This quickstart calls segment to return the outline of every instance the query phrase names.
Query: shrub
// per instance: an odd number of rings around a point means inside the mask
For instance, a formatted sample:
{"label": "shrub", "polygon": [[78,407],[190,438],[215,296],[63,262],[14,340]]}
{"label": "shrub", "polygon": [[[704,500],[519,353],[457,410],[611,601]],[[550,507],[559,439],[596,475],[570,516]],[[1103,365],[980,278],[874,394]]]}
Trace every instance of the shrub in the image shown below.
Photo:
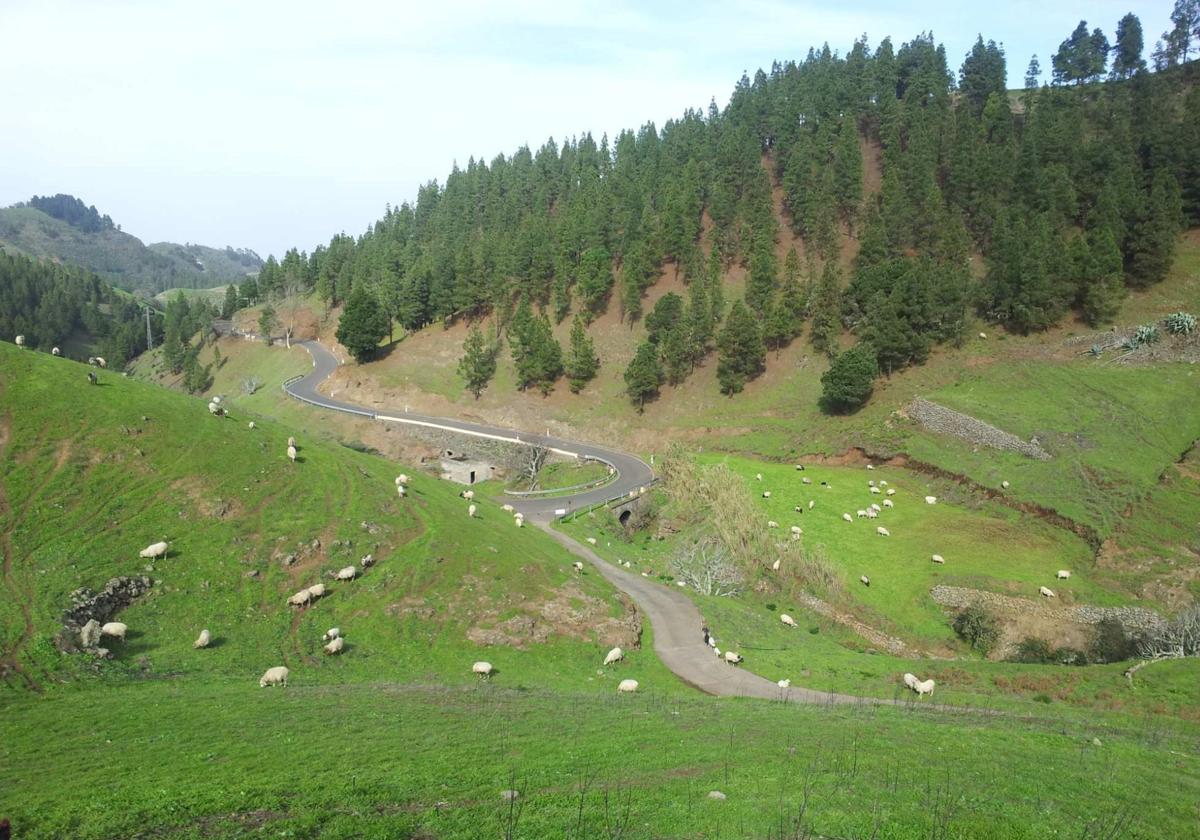
{"label": "shrub", "polygon": [[973,605],[965,609],[954,618],[953,628],[957,635],[969,644],[973,650],[977,650],[985,655],[992,649],[1000,635],[1000,627],[997,618],[982,607]]}
{"label": "shrub", "polygon": [[835,357],[831,367],[821,377],[823,390],[819,406],[828,413],[851,413],[862,407],[870,397],[873,390],[873,381],[880,373],[874,349],[868,344],[860,343]]}
{"label": "shrub", "polygon": [[1164,319],[1164,325],[1168,333],[1175,335],[1188,335],[1195,331],[1197,321],[1195,316],[1185,312],[1180,311],[1167,315]]}
{"label": "shrub", "polygon": [[1026,637],[1018,645],[1014,654],[1010,657],[1010,661],[1019,663],[1032,664],[1052,664],[1054,660],[1054,649],[1046,640],[1034,637]]}
{"label": "shrub", "polygon": [[1096,632],[1089,649],[1089,658],[1093,661],[1099,663],[1119,662],[1134,658],[1137,654],[1138,639],[1129,635],[1122,624],[1114,619],[1107,619],[1097,625]]}

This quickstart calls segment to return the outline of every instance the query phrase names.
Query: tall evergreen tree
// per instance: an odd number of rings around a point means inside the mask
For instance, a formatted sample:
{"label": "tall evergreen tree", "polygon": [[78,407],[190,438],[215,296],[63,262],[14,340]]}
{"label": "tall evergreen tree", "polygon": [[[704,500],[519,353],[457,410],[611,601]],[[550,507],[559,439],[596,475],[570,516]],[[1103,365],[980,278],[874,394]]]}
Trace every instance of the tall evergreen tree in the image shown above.
{"label": "tall evergreen tree", "polygon": [[1118,23],[1116,31],[1116,42],[1113,49],[1113,61],[1110,76],[1116,80],[1127,79],[1136,73],[1145,69],[1145,62],[1142,56],[1144,47],[1142,26],[1138,17],[1132,13],[1128,13]]}
{"label": "tall evergreen tree", "polygon": [[375,354],[379,344],[388,333],[388,320],[376,297],[364,287],[359,286],[351,293],[340,319],[335,337],[351,354],[359,364],[366,362]]}
{"label": "tall evergreen tree", "polygon": [[981,34],[964,61],[960,71],[959,90],[976,115],[980,115],[990,96],[995,93],[1005,95],[1007,87],[1006,65],[1003,49],[990,39],[985,45]]}
{"label": "tall evergreen tree", "polygon": [[224,320],[230,318],[240,307],[238,290],[235,285],[231,284],[227,287],[221,310],[221,316]]}
{"label": "tall evergreen tree", "polygon": [[811,305],[810,341],[815,349],[832,356],[836,352],[838,339],[841,331],[840,311],[841,307],[840,296],[841,274],[836,262],[828,261],[824,267],[820,281],[815,291]]}
{"label": "tall evergreen tree", "polygon": [[684,381],[692,369],[692,359],[687,342],[687,325],[681,322],[667,330],[659,343],[661,360],[666,380],[670,385],[678,385]]}
{"label": "tall evergreen tree", "polygon": [[467,388],[477,401],[496,371],[496,346],[487,341],[478,325],[472,325],[464,342],[464,352],[458,364],[458,373],[463,379]]}
{"label": "tall evergreen tree", "polygon": [[719,357],[717,375],[722,393],[732,395],[743,390],[745,384],[763,372],[766,366],[766,351],[757,320],[742,301],[734,301],[718,340]]}
{"label": "tall evergreen tree", "polygon": [[878,375],[878,367],[875,350],[868,344],[861,342],[835,357],[829,369],[822,375],[823,393],[820,401],[822,409],[831,413],[850,413],[862,407],[870,397],[873,390],[873,381]]}
{"label": "tall evergreen tree", "polygon": [[578,314],[573,322],[565,365],[565,371],[572,393],[579,393],[598,371],[600,363],[591,337],[587,335],[583,318]]}
{"label": "tall evergreen tree", "polygon": [[655,345],[644,340],[639,346],[634,357],[624,373],[627,394],[640,412],[644,410],[645,402],[656,397],[664,378],[664,374],[658,358],[658,351]]}

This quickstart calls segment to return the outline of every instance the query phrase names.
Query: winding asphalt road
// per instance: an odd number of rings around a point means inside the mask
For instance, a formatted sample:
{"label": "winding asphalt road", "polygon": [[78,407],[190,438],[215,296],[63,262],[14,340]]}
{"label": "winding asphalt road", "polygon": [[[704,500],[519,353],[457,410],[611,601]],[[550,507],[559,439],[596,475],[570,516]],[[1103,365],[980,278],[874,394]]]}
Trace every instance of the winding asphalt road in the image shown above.
{"label": "winding asphalt road", "polygon": [[686,683],[711,695],[749,697],[805,703],[844,704],[848,703],[891,704],[904,702],[815,691],[798,687],[780,688],[776,683],[732,665],[715,656],[702,637],[704,621],[694,603],[682,593],[607,563],[591,550],[550,526],[561,510],[570,511],[637,493],[655,479],[651,468],[636,456],[593,445],[546,436],[520,433],[510,429],[412,413],[372,409],[325,396],[318,387],[335,372],[340,362],[329,350],[316,341],[295,342],[309,351],[314,363],[312,372],[283,386],[290,395],[313,405],[378,420],[454,431],[477,437],[542,446],[563,454],[595,459],[610,465],[617,473],[615,480],[601,487],[551,499],[522,498],[511,503],[572,554],[591,562],[606,579],[631,598],[649,619],[654,635],[654,648],[662,663]]}

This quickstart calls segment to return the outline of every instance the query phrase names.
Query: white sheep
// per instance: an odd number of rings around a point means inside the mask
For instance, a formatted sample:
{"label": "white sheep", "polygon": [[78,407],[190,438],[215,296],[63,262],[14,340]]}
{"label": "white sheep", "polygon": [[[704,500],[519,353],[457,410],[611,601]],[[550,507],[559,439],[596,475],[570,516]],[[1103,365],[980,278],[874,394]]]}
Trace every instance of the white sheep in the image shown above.
{"label": "white sheep", "polygon": [[1051,598],[1057,598],[1056,593],[1044,586],[1039,586],[1039,593],[1042,597]]}
{"label": "white sheep", "polygon": [[24,347],[26,343],[25,335],[16,335],[14,341],[15,345],[19,347]]}
{"label": "white sheep", "polygon": [[468,514],[469,518],[475,518],[477,511],[477,507],[474,503],[468,506]]}
{"label": "white sheep", "polygon": [[762,498],[767,499],[771,498],[771,491],[763,491],[762,496]]}
{"label": "white sheep", "polygon": [[358,572],[356,566],[347,566],[336,572],[334,576],[336,580],[343,581],[353,580],[357,576]]}
{"label": "white sheep", "polygon": [[61,349],[57,346],[53,346],[51,352],[51,354],[56,357],[61,356]]}
{"label": "white sheep", "polygon": [[934,496],[925,496],[924,499],[927,504],[932,505],[936,504],[937,498]]}
{"label": "white sheep", "polygon": [[789,627],[796,627],[797,625],[796,621],[788,614],[781,614],[780,619],[783,624]]}
{"label": "white sheep", "polygon": [[293,595],[289,597],[287,602],[289,606],[295,606],[302,607],[307,605],[311,602],[312,598],[311,594],[306,587]]}
{"label": "white sheep", "polygon": [[890,537],[890,531],[886,528],[882,526],[878,526],[876,530],[877,534],[884,537]]}
{"label": "white sheep", "polygon": [[207,648],[211,642],[211,637],[210,632],[206,629],[202,629],[198,637],[193,643],[193,647],[197,649]]}
{"label": "white sheep", "polygon": [[292,463],[296,462],[297,453],[297,449],[293,446],[288,446],[287,451],[287,456]]}
{"label": "white sheep", "polygon": [[877,483],[873,480],[869,480],[868,482],[868,486],[871,487],[875,487]]}
{"label": "white sheep", "polygon": [[326,594],[326,586],[322,582],[308,587],[307,590],[312,600],[316,600],[322,597]]}
{"label": "white sheep", "polygon": [[572,565],[573,570],[578,574],[582,573],[584,567],[582,562],[578,561],[574,561]]}
{"label": "white sheep", "polygon": [[360,559],[360,565],[364,570],[374,565],[376,561],[372,554],[368,554]]}
{"label": "white sheep", "polygon": [[811,510],[813,509],[815,505],[815,501],[811,499],[808,503],[808,509]]}
{"label": "white sheep", "polygon": [[524,517],[518,517],[514,519],[516,527],[522,528],[524,524]]}
{"label": "white sheep", "polygon": [[878,513],[882,510],[881,506],[877,503],[872,503],[869,509],[872,509]]}
{"label": "white sheep", "polygon": [[782,679],[777,682],[777,686],[782,689],[786,689],[790,687],[790,679]]}
{"label": "white sheep", "polygon": [[777,528],[779,527],[777,522],[773,520],[768,520],[767,527],[771,529]]}
{"label": "white sheep", "polygon": [[803,533],[802,529],[797,526],[791,526],[790,530],[791,536],[793,540],[799,540]]}
{"label": "white sheep", "polygon": [[406,488],[402,485],[398,485],[396,489],[397,489],[399,499],[400,498],[404,498],[406,495]]}
{"label": "white sheep", "polygon": [[811,479],[808,477],[802,477],[802,484],[807,485],[811,485],[812,483]]}
{"label": "white sheep", "polygon": [[871,508],[866,511],[866,518],[871,519],[877,518],[878,512],[873,508]]}
{"label": "white sheep", "polygon": [[1056,574],[1056,579],[1063,580],[1071,578],[1071,572],[1068,570],[1058,570]]}
{"label": "white sheep", "polygon": [[870,580],[867,575],[860,576],[860,581],[864,586],[869,587],[870,585]]}
{"label": "white sheep", "polygon": [[639,687],[638,681],[633,679],[623,679],[618,685],[617,689],[619,693],[632,693],[637,691]]}
{"label": "white sheep", "polygon": [[913,686],[913,690],[917,693],[919,697],[924,696],[926,693],[932,696],[936,684],[933,679],[926,679],[928,680],[918,682]]}
{"label": "white sheep", "polygon": [[490,662],[482,661],[476,661],[472,667],[472,672],[484,679],[490,678],[494,669]]}
{"label": "white sheep", "polygon": [[874,465],[869,463],[865,466],[867,470],[872,471],[875,469]]}
{"label": "white sheep", "polygon": [[945,562],[944,558],[939,554],[933,554],[931,557],[931,561],[936,564],[944,564]]}
{"label": "white sheep", "polygon": [[887,487],[889,483],[885,480],[881,480],[879,481],[879,485],[882,489],[882,487]]}
{"label": "white sheep", "polygon": [[248,423],[248,429],[253,430],[256,428],[256,424],[253,420]]}
{"label": "white sheep", "polygon": [[987,337],[986,333],[981,331],[978,335],[980,339],[986,339]]}
{"label": "white sheep", "polygon": [[506,503],[502,506],[502,510],[508,513],[513,513],[515,510],[514,506]]}
{"label": "white sheep", "polygon": [[139,557],[151,559],[163,557],[167,552],[169,547],[169,543],[165,541],[159,541],[148,546],[139,552]]}
{"label": "white sheep", "polygon": [[894,502],[890,499],[885,499],[882,506],[889,508],[894,508]]}
{"label": "white sheep", "polygon": [[843,513],[842,516],[843,520],[847,522],[853,522],[853,517],[848,513]]}
{"label": "white sheep", "polygon": [[336,627],[332,627],[322,636],[322,641],[330,641],[341,636],[340,628]]}
{"label": "white sheep", "polygon": [[618,646],[610,650],[604,659],[603,664],[606,666],[611,665],[623,659],[624,655],[622,648]]}
{"label": "white sheep", "polygon": [[101,636],[111,636],[124,642],[128,628],[126,624],[119,622],[107,622],[101,626]]}
{"label": "white sheep", "polygon": [[222,410],[220,406],[215,402],[210,402],[207,407],[211,415],[219,416]]}
{"label": "white sheep", "polygon": [[856,513],[857,518],[866,518],[866,509],[858,509]]}
{"label": "white sheep", "polygon": [[896,494],[896,490],[893,488],[889,488],[886,492],[887,497],[888,496],[893,496]]}
{"label": "white sheep", "polygon": [[259,683],[260,687],[275,686],[281,686],[286,687],[288,683],[289,669],[284,666],[278,666],[267,669],[260,679]]}
{"label": "white sheep", "polygon": [[916,689],[916,685],[920,682],[918,678],[911,673],[905,673],[903,676],[903,682],[908,688],[915,691]]}
{"label": "white sheep", "polygon": [[344,639],[339,636],[324,646],[324,650],[327,655],[335,655],[340,653],[344,647]]}
{"label": "white sheep", "polygon": [[723,657],[726,662],[733,665],[738,665],[744,661],[744,657],[733,651],[726,651]]}
{"label": "white sheep", "polygon": [[102,357],[97,356],[95,359],[95,364],[101,368],[106,368],[107,366],[106,360]]}
{"label": "white sheep", "polygon": [[402,473],[395,478],[395,484],[399,486],[403,486],[408,484],[410,479],[408,475]]}
{"label": "white sheep", "polygon": [[1003,480],[1001,484],[1002,489],[1009,489],[1010,485],[1010,484],[1007,480]]}
{"label": "white sheep", "polygon": [[874,487],[874,486],[870,488],[870,493],[873,494],[879,494],[883,491],[878,487]]}
{"label": "white sheep", "polygon": [[[773,571],[779,571],[781,563],[781,559],[777,559],[773,562],[771,567]],[[682,580],[681,583],[682,585]]]}
{"label": "white sheep", "polygon": [[461,495],[463,499],[470,501],[474,499],[475,494],[473,490],[462,491]]}
{"label": "white sheep", "polygon": [[290,448],[295,448],[297,445],[295,436],[289,436],[287,440],[287,446]]}
{"label": "white sheep", "polygon": [[756,476],[756,480],[761,482],[763,480],[763,476],[761,473],[757,473]]}

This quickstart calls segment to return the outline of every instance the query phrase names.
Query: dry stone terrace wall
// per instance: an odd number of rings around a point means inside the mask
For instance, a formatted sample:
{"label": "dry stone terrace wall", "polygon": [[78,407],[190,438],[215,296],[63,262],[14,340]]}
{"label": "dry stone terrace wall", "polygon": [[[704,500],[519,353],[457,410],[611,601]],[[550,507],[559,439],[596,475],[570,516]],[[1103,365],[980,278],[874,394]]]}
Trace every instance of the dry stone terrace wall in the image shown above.
{"label": "dry stone terrace wall", "polygon": [[56,641],[57,647],[65,652],[77,652],[83,644],[79,632],[92,620],[102,625],[151,589],[153,585],[151,578],[144,576],[132,577],[117,577],[109,580],[103,590],[98,593],[84,587],[71,593],[71,606],[63,613],[61,630]]}
{"label": "dry stone terrace wall", "polygon": [[1016,452],[1038,460],[1048,460],[1052,457],[1034,441],[1029,442],[966,414],[936,404],[922,398],[916,398],[907,408],[907,414],[924,428],[930,431],[959,438],[973,444],[1008,451]]}
{"label": "dry stone terrace wall", "polygon": [[1086,605],[1063,607],[1049,601],[1017,598],[986,591],[960,587],[937,585],[929,592],[934,601],[944,606],[961,609],[974,605],[996,610],[1041,616],[1053,620],[1065,620],[1077,623],[1094,625],[1106,620],[1117,620],[1129,631],[1156,631],[1162,628],[1166,623],[1162,616],[1150,610],[1138,607],[1102,607]]}

